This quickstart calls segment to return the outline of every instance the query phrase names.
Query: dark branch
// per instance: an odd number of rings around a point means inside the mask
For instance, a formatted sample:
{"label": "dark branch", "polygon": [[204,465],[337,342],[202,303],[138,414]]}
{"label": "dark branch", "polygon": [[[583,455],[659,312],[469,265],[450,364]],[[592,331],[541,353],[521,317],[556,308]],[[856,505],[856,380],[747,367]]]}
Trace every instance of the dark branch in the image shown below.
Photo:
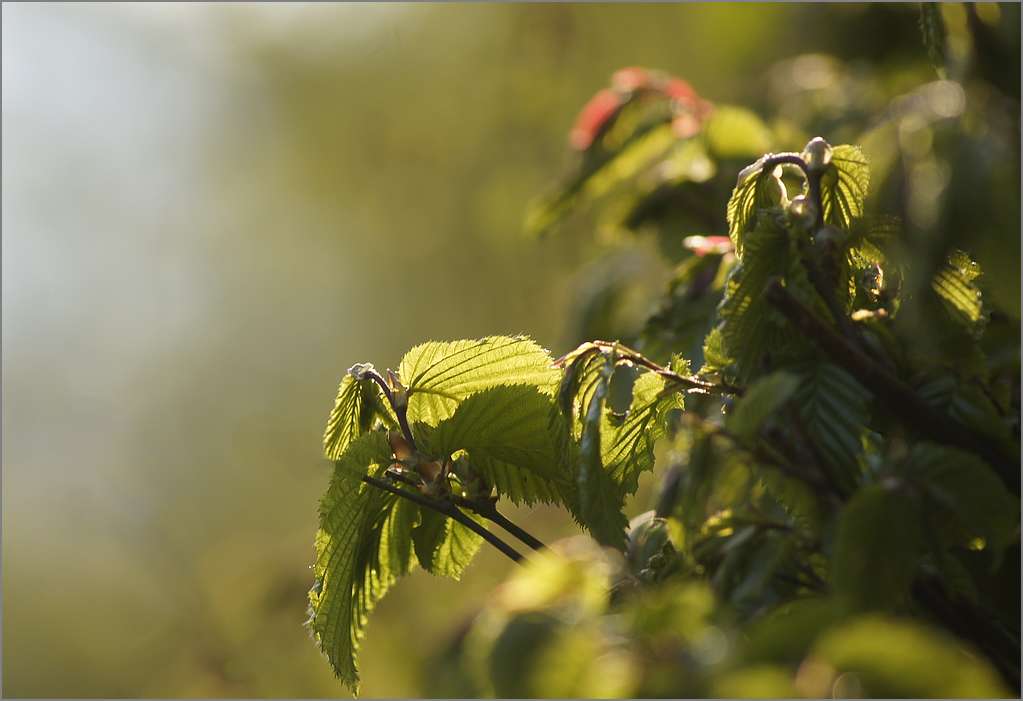
{"label": "dark branch", "polygon": [[774,306],[800,331],[810,338],[836,362],[848,371],[884,402],[885,406],[907,426],[933,441],[954,446],[982,457],[996,469],[1008,487],[1016,494],[1020,494],[1020,475],[1017,458],[1012,457],[995,441],[989,437],[976,434],[924,402],[911,387],[889,373],[858,348],[853,346],[809,310],[776,279],[769,284],[766,292],[768,301]]}
{"label": "dark branch", "polygon": [[489,499],[477,501],[466,501],[467,506],[481,516],[495,523],[516,538],[534,550],[538,551],[546,549],[546,545],[510,520],[498,511],[493,500]]}
{"label": "dark branch", "polygon": [[521,562],[523,556],[494,534],[467,516],[455,506],[449,502],[436,500],[421,494],[404,490],[380,479],[365,475],[361,479],[368,484],[377,488],[413,502],[420,506],[440,513],[454,520],[478,534],[485,540],[515,562]]}

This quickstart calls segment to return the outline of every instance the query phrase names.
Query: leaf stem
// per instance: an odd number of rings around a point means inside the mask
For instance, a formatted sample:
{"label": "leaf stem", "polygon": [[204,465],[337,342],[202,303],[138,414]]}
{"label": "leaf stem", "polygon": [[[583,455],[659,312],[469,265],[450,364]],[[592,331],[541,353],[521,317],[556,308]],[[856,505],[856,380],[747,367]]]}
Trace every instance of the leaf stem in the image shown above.
{"label": "leaf stem", "polygon": [[397,417],[398,423],[404,437],[409,444],[412,450],[415,451],[416,445],[407,418],[407,404],[399,406],[395,399],[394,395],[384,378],[374,369],[365,372],[365,376],[374,381],[382,390],[389,404]]}
{"label": "leaf stem", "polygon": [[441,513],[473,531],[479,535],[490,544],[516,563],[520,563],[523,558],[521,554],[497,536],[475,521],[468,517],[452,503],[436,500],[421,494],[404,490],[385,481],[365,474],[361,480],[377,488],[413,502],[422,507]]}

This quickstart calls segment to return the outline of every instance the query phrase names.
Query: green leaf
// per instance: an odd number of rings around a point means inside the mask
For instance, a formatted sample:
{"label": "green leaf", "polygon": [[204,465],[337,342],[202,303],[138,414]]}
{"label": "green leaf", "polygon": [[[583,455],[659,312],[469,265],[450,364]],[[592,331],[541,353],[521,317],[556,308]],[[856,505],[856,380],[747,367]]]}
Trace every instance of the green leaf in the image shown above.
{"label": "green leaf", "polygon": [[496,487],[499,494],[517,503],[553,502],[559,491],[557,483],[569,483],[568,475],[558,470],[560,463],[550,422],[554,399],[533,386],[518,385],[496,387],[476,393],[461,403],[451,417],[441,422],[428,436],[427,449],[437,457],[448,457],[459,451],[466,451],[470,465]]}
{"label": "green leaf", "polygon": [[751,441],[757,437],[763,425],[794,393],[799,385],[799,377],[787,371],[779,371],[759,379],[749,387],[728,418],[727,424],[732,433],[744,440]]}
{"label": "green leaf", "polygon": [[739,173],[736,186],[728,202],[726,213],[729,226],[729,235],[735,248],[736,256],[742,261],[744,254],[745,235],[756,222],[758,210],[778,206],[786,201],[786,191],[780,177],[781,167],[765,168],[767,160],[777,154],[767,154],[745,168]]}
{"label": "green leaf", "polygon": [[773,137],[769,129],[757,115],[747,109],[725,105],[717,105],[704,126],[704,137],[710,152],[719,158],[744,158],[755,157],[768,151],[772,148]]}
{"label": "green leaf", "polygon": [[834,225],[847,230],[851,228],[855,220],[863,217],[865,200],[869,189],[870,174],[869,165],[866,157],[858,146],[848,145],[833,146],[831,160],[821,180],[821,198],[825,223]]}
{"label": "green leaf", "polygon": [[336,675],[354,692],[358,691],[359,677],[355,658],[367,615],[395,580],[414,566],[409,541],[411,535],[405,510],[396,515],[397,497],[364,484],[360,479],[368,472],[379,474],[390,463],[390,449],[384,436],[376,431],[363,435],[354,441],[337,462],[332,480],[320,504],[320,521],[316,539],[316,560],[314,566],[314,585],[309,594],[310,616],[307,624],[320,648],[329,660]]}
{"label": "green leaf", "polygon": [[833,548],[832,583],[836,592],[845,595],[860,607],[874,608],[896,606],[905,600],[918,567],[923,548],[920,506],[910,495],[879,484],[864,486],[855,494],[842,511]]}
{"label": "green leaf", "polygon": [[773,217],[760,216],[755,228],[746,234],[746,255],[729,273],[725,286],[725,295],[717,311],[717,322],[722,348],[712,348],[708,342],[707,352],[720,359],[733,359],[739,381],[744,382],[759,375],[763,368],[763,357],[769,353],[776,362],[780,354],[788,352],[798,340],[791,332],[784,318],[769,305],[763,293],[771,277],[784,275],[790,267],[790,247],[787,232],[776,224]]}
{"label": "green leaf", "polygon": [[338,460],[352,442],[360,435],[372,429],[372,420],[379,416],[389,423],[393,421],[383,403],[378,387],[370,380],[356,380],[350,373],[345,375],[340,384],[334,406],[329,416],[323,439],[325,456],[332,461]]}
{"label": "green leaf", "polygon": [[[654,469],[654,448],[657,441],[665,435],[668,411],[684,408],[682,393],[669,390],[670,383],[652,372],[646,372],[635,380],[632,390],[631,405],[625,415],[624,421],[615,426],[605,412],[601,427],[601,461],[612,480],[628,494],[636,492],[640,473]],[[614,388],[613,379],[610,388]]]}
{"label": "green leaf", "polygon": [[660,164],[678,143],[678,139],[669,123],[650,124],[646,123],[621,136],[621,146],[595,165],[584,165],[581,171],[556,190],[531,204],[527,213],[525,228],[531,235],[540,236],[550,233],[573,211],[593,202],[615,189],[633,183],[639,174],[655,165]]}
{"label": "green leaf", "polygon": [[409,390],[408,418],[410,422],[419,421],[434,425],[453,414],[459,402],[474,393],[500,385],[521,384],[532,385],[547,393],[552,393],[559,377],[558,371],[551,366],[551,359],[547,351],[526,337],[496,337],[450,342],[431,342],[414,347],[404,357],[399,366],[398,374]]}
{"label": "green leaf", "polygon": [[963,327],[975,338],[980,338],[987,322],[987,316],[984,309],[982,292],[975,282],[981,273],[980,266],[965,253],[957,250],[948,257],[946,264],[937,271],[931,281],[931,287],[941,300],[944,307],[951,317]]}
{"label": "green leaf", "polygon": [[588,401],[583,419],[583,428],[579,446],[579,458],[576,482],[578,493],[577,517],[599,543],[620,549],[625,548],[625,532],[628,522],[623,513],[624,492],[612,479],[603,466],[601,430],[603,421],[604,403],[608,387],[608,373],[605,373],[595,385]]}
{"label": "green leaf", "polygon": [[929,443],[916,444],[904,464],[905,475],[919,482],[938,510],[938,516],[931,521],[938,526],[941,537],[947,544],[989,548],[997,559],[1013,540],[1019,523],[1020,501],[1006,490],[1001,480],[983,460],[971,454],[952,448]]}
{"label": "green leaf", "polygon": [[[963,643],[938,630],[905,621],[892,620],[878,616],[866,616],[836,628],[824,634],[814,647],[810,658],[833,669],[836,677],[845,674],[855,677],[861,686],[859,691],[863,698],[1005,698],[1013,695],[1001,682],[995,670],[977,652],[964,650]],[[809,694],[830,693],[829,689],[811,690]]]}
{"label": "green leaf", "polygon": [[[462,524],[435,511],[421,509],[421,523],[411,532],[417,558],[424,569],[435,575],[448,577],[457,581],[478,552],[483,542],[482,537]],[[468,517],[485,527],[483,519],[474,514],[462,512]]]}
{"label": "green leaf", "polygon": [[863,452],[862,437],[870,416],[870,393],[851,375],[839,367],[826,363],[818,363],[804,376],[802,384],[796,395],[801,419],[818,453],[823,457],[835,478],[845,485],[853,483],[861,472],[859,460]]}

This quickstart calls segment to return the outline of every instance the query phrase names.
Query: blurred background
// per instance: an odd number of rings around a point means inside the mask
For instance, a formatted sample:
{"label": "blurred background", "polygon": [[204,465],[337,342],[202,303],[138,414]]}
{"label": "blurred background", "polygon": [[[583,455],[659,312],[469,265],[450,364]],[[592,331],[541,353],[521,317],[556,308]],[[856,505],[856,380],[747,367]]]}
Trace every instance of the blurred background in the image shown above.
{"label": "blurred background", "polygon": [[[650,65],[684,77],[707,99],[777,111],[794,58],[823,109],[860,110],[862,128],[899,95],[936,77],[921,40],[918,9],[907,5],[377,5],[7,4],[3,5],[3,693],[8,696],[312,697],[345,695],[303,628],[318,500],[330,474],[319,443],[339,378],[356,361],[391,367],[416,342],[527,332],[558,355],[579,340],[570,320],[608,243],[581,226],[539,242],[522,235],[527,205],[573,164],[565,140],[578,108],[622,65]],[[361,659],[364,696],[416,696],[429,687],[431,649],[467,619],[509,570],[500,556],[485,551],[460,585],[416,572],[384,599],[369,625]],[[1009,164],[1006,197],[1016,208],[971,219],[978,255],[1006,312],[1019,318],[1018,160]],[[1019,7],[980,4],[976,14],[991,31],[1014,31],[1014,55],[1004,67],[1006,85],[1019,85]],[[931,226],[929,205],[953,176],[934,167],[920,172],[906,216],[919,231]],[[667,271],[648,241],[633,242],[629,272],[659,294]],[[528,517],[540,537],[551,539],[576,532],[564,514],[543,512]],[[903,150],[926,155],[919,126],[897,134]],[[983,225],[997,219],[1003,235],[984,237]],[[648,509],[642,490],[630,512]]]}

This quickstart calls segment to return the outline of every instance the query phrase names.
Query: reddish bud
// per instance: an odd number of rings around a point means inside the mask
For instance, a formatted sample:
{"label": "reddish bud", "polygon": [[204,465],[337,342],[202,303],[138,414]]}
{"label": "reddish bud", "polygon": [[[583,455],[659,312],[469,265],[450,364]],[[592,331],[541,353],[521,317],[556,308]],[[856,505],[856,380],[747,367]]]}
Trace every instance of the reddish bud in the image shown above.
{"label": "reddish bud", "polygon": [[691,251],[698,256],[703,256],[709,253],[722,254],[730,252],[734,250],[730,237],[726,236],[687,236],[683,241],[683,246]]}
{"label": "reddish bud", "polygon": [[627,93],[631,93],[643,88],[649,87],[651,80],[651,75],[648,70],[640,67],[626,67],[615,72],[612,77],[612,86],[617,90]]}
{"label": "reddish bud", "polygon": [[601,130],[622,105],[622,98],[615,91],[605,88],[594,95],[581,110],[570,133],[570,143],[576,150],[585,150],[591,146]]}

